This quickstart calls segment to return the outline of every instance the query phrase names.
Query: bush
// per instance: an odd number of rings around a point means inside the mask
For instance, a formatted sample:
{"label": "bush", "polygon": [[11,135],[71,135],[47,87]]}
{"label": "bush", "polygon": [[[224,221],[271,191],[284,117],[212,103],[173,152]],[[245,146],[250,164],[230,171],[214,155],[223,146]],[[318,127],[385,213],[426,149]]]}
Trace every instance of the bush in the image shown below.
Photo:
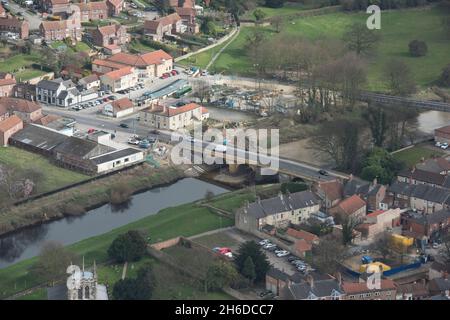
{"label": "bush", "polygon": [[121,183],[116,185],[111,188],[110,199],[110,203],[114,205],[118,205],[122,204],[126,202],[130,199],[133,194],[133,192],[130,186],[124,183]]}
{"label": "bush", "polygon": [[67,216],[78,216],[82,215],[86,213],[86,211],[82,205],[74,203],[69,203],[65,205],[63,209],[63,214]]}
{"label": "bush", "polygon": [[114,259],[116,262],[121,263],[128,261],[138,261],[145,255],[146,251],[147,244],[145,239],[142,233],[136,230],[131,230],[124,234],[118,236],[112,243],[108,250],[108,254],[110,258]]}
{"label": "bush", "polygon": [[288,192],[293,193],[299,192],[303,191],[308,190],[308,186],[305,184],[303,183],[289,182],[287,183],[283,183],[281,186],[281,192],[284,194]]}
{"label": "bush", "polygon": [[450,87],[450,64],[444,68],[438,81],[439,83],[439,85],[446,87]]}
{"label": "bush", "polygon": [[427,45],[424,41],[416,40],[414,40],[409,43],[409,51],[412,57],[419,57],[424,56],[426,55],[428,50]]}

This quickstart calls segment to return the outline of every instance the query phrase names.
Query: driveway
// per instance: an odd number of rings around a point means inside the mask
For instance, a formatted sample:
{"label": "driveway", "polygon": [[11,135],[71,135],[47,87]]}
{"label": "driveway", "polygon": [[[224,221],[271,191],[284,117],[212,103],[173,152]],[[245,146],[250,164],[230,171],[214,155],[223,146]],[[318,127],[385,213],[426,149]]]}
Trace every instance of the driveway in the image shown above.
{"label": "driveway", "polygon": [[5,6],[10,9],[10,11],[14,13],[21,12],[24,19],[28,21],[29,25],[29,29],[30,31],[34,30],[38,30],[42,20],[37,14],[33,14],[28,11],[24,8],[17,4],[17,3],[10,1],[8,5]]}

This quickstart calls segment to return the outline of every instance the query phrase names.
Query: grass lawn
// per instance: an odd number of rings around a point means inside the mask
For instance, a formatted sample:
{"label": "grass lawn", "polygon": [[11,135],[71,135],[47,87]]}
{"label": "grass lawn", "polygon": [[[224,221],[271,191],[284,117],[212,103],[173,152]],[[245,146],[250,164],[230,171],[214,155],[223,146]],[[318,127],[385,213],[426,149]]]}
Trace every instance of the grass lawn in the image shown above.
{"label": "grass lawn", "polygon": [[150,52],[155,51],[155,48],[154,48],[143,43],[137,39],[133,39],[130,43],[130,48],[131,48],[139,52]]}
{"label": "grass lawn", "polygon": [[231,237],[225,232],[219,232],[221,233],[217,233],[200,237],[193,240],[194,241],[204,246],[208,247],[212,249],[216,247],[227,247],[231,248],[236,246],[239,245],[239,241]]}
{"label": "grass lawn", "polygon": [[67,47],[67,50],[69,50],[73,52],[89,52],[90,50],[90,48],[86,43],[82,42],[77,42],[75,46],[68,46],[63,42],[65,41],[54,41],[53,43],[52,41],[51,47],[54,49],[56,49],[60,47]]}
{"label": "grass lawn", "polygon": [[397,159],[404,162],[408,168],[412,168],[416,164],[423,158],[428,159],[434,156],[441,156],[443,153],[438,150],[439,149],[433,150],[428,148],[416,146],[411,148],[398,152],[392,155]]}
{"label": "grass lawn", "polygon": [[31,66],[34,63],[38,63],[39,59],[39,55],[37,53],[33,52],[32,53],[28,55],[24,54],[17,54],[0,62],[0,71],[3,72],[10,72],[14,73],[20,69],[23,68]]}
{"label": "grass lawn", "polygon": [[47,72],[38,69],[28,68],[24,70],[19,72],[15,72],[15,76],[18,81],[26,81],[31,79],[37,77],[41,76],[47,73]]}
{"label": "grass lawn", "polygon": [[[200,207],[195,204],[187,204],[176,207],[168,208],[163,210],[157,214],[113,230],[105,234],[90,238],[69,246],[68,248],[80,256],[85,256],[87,265],[92,264],[94,259],[100,264],[107,261],[107,249],[111,243],[119,234],[123,234],[129,230],[142,229],[146,230],[151,236],[153,242],[157,242],[179,236],[190,236],[217,229],[234,225],[234,220],[218,216],[206,208]],[[27,272],[37,258],[32,258],[0,270],[0,298],[8,296],[16,292],[38,285],[42,282],[31,275]],[[114,277],[110,275],[111,279]]]}
{"label": "grass lawn", "polygon": [[42,156],[29,152],[13,147],[0,147],[0,164],[2,164],[9,168],[11,168],[18,172],[32,169],[42,173],[43,175],[42,181],[37,183],[37,192],[40,193],[52,190],[87,179],[88,176],[58,167],[50,163],[49,160]]}
{"label": "grass lawn", "polygon": [[[299,11],[311,9],[315,8],[314,2],[309,4],[297,3],[287,3],[281,8],[272,8],[260,6],[256,8],[262,11],[266,14],[266,18],[270,18],[276,16],[284,16],[298,13]],[[252,10],[245,13],[242,17],[243,19],[255,21],[255,18],[253,14],[254,10]]]}
{"label": "grass lawn", "polygon": [[[450,43],[446,38],[441,23],[442,14],[437,8],[431,9],[410,9],[386,11],[382,13],[381,28],[380,32],[381,38],[377,51],[374,57],[369,58],[369,80],[368,89],[374,90],[385,91],[386,87],[383,80],[383,69],[387,61],[392,58],[401,59],[411,67],[417,84],[423,87],[428,86],[439,77],[441,70],[449,63]],[[340,39],[346,27],[354,22],[365,23],[368,16],[364,13],[342,13],[344,12],[296,19],[287,24],[281,33],[314,39],[321,39],[325,38]],[[252,69],[252,64],[245,51],[246,36],[252,27],[243,27],[239,36],[224,52],[214,64],[216,70],[231,73],[248,74]],[[408,51],[408,43],[414,39],[425,40],[428,46],[428,56],[418,58],[410,57]],[[267,37],[275,36],[270,27],[263,28]]]}
{"label": "grass lawn", "polygon": [[29,294],[23,296],[17,299],[18,300],[47,300],[47,290],[43,288],[39,288],[41,289],[38,289]]}

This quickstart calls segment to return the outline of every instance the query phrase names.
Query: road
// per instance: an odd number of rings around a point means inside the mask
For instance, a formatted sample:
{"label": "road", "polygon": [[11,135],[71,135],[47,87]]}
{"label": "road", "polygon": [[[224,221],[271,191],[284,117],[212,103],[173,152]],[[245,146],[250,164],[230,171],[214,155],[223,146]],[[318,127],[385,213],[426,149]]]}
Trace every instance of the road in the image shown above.
{"label": "road", "polygon": [[18,4],[14,2],[10,1],[8,5],[5,6],[9,8],[11,12],[16,13],[21,12],[24,19],[28,21],[29,25],[29,31],[38,30],[42,20],[38,15],[30,13],[29,11]]}

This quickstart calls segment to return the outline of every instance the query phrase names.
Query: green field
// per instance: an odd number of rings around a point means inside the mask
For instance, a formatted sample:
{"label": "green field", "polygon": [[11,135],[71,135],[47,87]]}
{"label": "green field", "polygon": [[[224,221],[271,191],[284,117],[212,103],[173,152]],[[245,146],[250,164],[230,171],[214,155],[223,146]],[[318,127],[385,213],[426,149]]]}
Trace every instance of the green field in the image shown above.
{"label": "green field", "polygon": [[[417,84],[423,87],[427,87],[439,77],[441,71],[450,61],[450,42],[446,39],[441,23],[442,13],[436,8],[430,9],[411,9],[387,11],[382,13],[381,28],[380,32],[381,38],[377,51],[374,57],[369,58],[369,82],[368,89],[382,91],[386,90],[382,75],[384,66],[389,59],[396,58],[403,60],[411,67]],[[366,13],[346,13],[342,12],[318,16],[294,19],[286,25],[282,33],[312,39],[340,39],[344,32],[345,28],[355,22],[365,23],[367,17]],[[241,34],[223,53],[212,67],[218,72],[222,71],[237,74],[247,74],[253,72],[252,63],[246,54],[244,47],[246,42],[246,38],[252,27],[242,27]],[[428,46],[428,53],[425,57],[415,58],[408,55],[408,43],[413,39],[425,40]],[[276,35],[270,27],[265,27],[264,30],[268,38]]]}
{"label": "green field", "polygon": [[[234,225],[234,220],[219,216],[207,209],[199,206],[193,203],[165,209],[157,214],[113,230],[105,234],[84,240],[70,246],[70,250],[80,256],[84,256],[88,265],[95,259],[99,265],[107,261],[107,249],[113,240],[119,235],[128,231],[137,229],[146,230],[151,237],[153,242],[157,242],[180,236],[185,236],[187,237],[209,231]],[[16,292],[41,284],[40,280],[33,277],[27,272],[37,258],[32,258],[0,270],[0,298],[9,296]],[[235,206],[241,206],[242,202],[237,203],[233,201]],[[218,197],[223,205],[224,203],[224,198]],[[215,205],[216,199],[212,199],[211,204]],[[232,206],[225,202],[225,206],[229,208]],[[237,191],[238,194],[248,191]],[[114,277],[109,272],[111,280]]]}
{"label": "green field", "polygon": [[[262,11],[266,14],[266,18],[270,18],[276,16],[285,16],[295,14],[303,10],[314,9],[316,5],[313,3],[309,4],[297,3],[286,3],[283,7],[279,8],[274,8],[264,7],[260,6],[256,8]],[[248,20],[255,20],[255,17],[253,15],[254,9],[245,13],[241,18]]]}
{"label": "green field", "polygon": [[406,164],[407,168],[412,168],[416,164],[423,158],[428,159],[434,156],[441,156],[444,154],[437,148],[434,150],[423,147],[415,146],[415,147],[404,150],[393,154],[394,158],[403,162]]}
{"label": "green field", "polygon": [[17,80],[20,81],[26,81],[34,78],[39,77],[47,73],[47,72],[38,69],[30,68],[25,69],[25,70],[17,72],[14,74]]}
{"label": "green field", "polygon": [[[82,174],[58,167],[50,163],[48,159],[42,156],[26,151],[13,147],[0,147],[0,164],[4,165],[8,168],[10,168],[17,172],[23,172],[30,169],[41,173],[43,175],[36,184],[36,193],[41,193],[46,192],[71,184],[87,179],[89,177]],[[0,201],[2,198],[1,193],[0,195]]]}
{"label": "green field", "polygon": [[23,68],[29,67],[34,63],[38,63],[39,61],[39,56],[37,53],[33,52],[29,55],[25,54],[17,54],[2,61],[0,61],[0,71],[3,72],[9,72],[14,73],[20,69]]}
{"label": "green field", "polygon": [[89,52],[90,50],[90,48],[86,43],[82,42],[78,42],[73,46],[69,46],[64,43],[64,41],[54,41],[53,43],[52,41],[51,47],[54,49],[56,49],[60,47],[67,47],[67,50],[69,50],[72,52]]}

